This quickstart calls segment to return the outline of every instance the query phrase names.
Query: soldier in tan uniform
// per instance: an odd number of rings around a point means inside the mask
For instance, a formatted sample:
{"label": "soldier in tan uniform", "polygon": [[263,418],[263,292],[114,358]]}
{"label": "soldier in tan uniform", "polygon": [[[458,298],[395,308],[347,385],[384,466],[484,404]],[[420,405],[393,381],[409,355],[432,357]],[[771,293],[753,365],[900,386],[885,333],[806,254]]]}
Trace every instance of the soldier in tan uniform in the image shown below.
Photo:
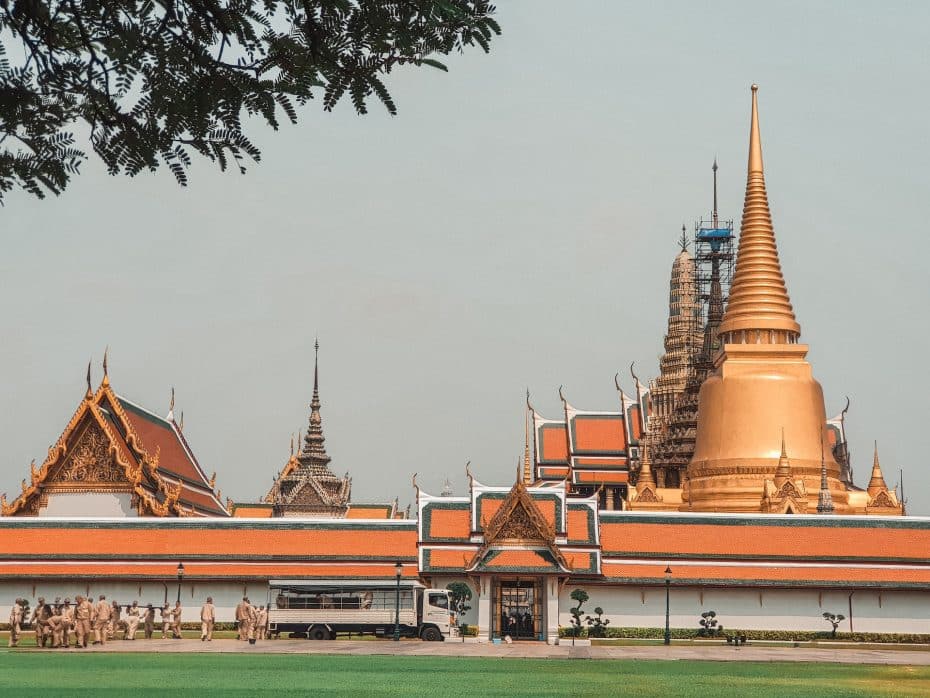
{"label": "soldier in tan uniform", "polygon": [[50,615],[44,597],[38,597],[36,606],[29,621],[33,624],[35,634],[36,644],[37,647],[45,647],[47,637],[46,633],[47,629],[46,621]]}
{"label": "soldier in tan uniform", "polygon": [[141,613],[137,601],[133,601],[132,605],[127,609],[126,632],[125,640],[135,640],[135,634],[140,623]]}
{"label": "soldier in tan uniform", "polygon": [[93,625],[94,629],[94,644],[98,644],[105,645],[107,640],[109,625],[112,613],[112,608],[106,600],[106,596],[101,594],[95,608],[95,617]]}
{"label": "soldier in tan uniform", "polygon": [[11,609],[9,620],[10,626],[9,647],[17,647],[21,632],[21,626],[23,619],[23,610],[22,599],[16,598]]}
{"label": "soldier in tan uniform", "polygon": [[145,639],[152,639],[155,622],[155,610],[152,604],[148,604],[145,610],[143,618],[144,636]]}
{"label": "soldier in tan uniform", "polygon": [[257,613],[256,639],[264,640],[267,639],[267,633],[268,613],[265,606],[261,605]]}
{"label": "soldier in tan uniform", "polygon": [[242,641],[248,639],[249,635],[249,621],[251,617],[249,610],[249,603],[247,597],[243,597],[243,600],[236,606],[235,613],[235,619],[237,624],[238,634],[238,640]]}
{"label": "soldier in tan uniform", "polygon": [[51,648],[57,648],[62,646],[62,634],[63,626],[61,612],[62,606],[52,606],[52,613],[47,620],[47,631],[51,638]]}
{"label": "soldier in tan uniform", "polygon": [[205,603],[201,609],[201,641],[212,641],[212,637],[215,621],[215,609],[212,598],[208,596]]}
{"label": "soldier in tan uniform", "polygon": [[89,600],[80,595],[76,597],[76,606],[74,611],[76,644],[77,647],[86,648],[91,632],[91,624],[90,620],[91,610],[91,605]]}
{"label": "soldier in tan uniform", "polygon": [[112,603],[111,617],[108,626],[108,633],[110,638],[115,639],[119,630],[124,627],[121,620],[121,608],[118,601],[114,600]]}
{"label": "soldier in tan uniform", "polygon": [[169,628],[171,625],[171,621],[172,613],[167,603],[161,608],[162,635],[162,639],[167,639]]}
{"label": "soldier in tan uniform", "polygon": [[71,632],[74,627],[74,609],[71,604],[70,598],[66,598],[63,603],[62,608],[60,613],[61,617],[61,621],[62,647],[66,648],[70,647]]}
{"label": "soldier in tan uniform", "polygon": [[171,626],[173,639],[182,639],[181,627],[182,615],[182,606],[180,601],[177,601],[172,613],[172,619]]}
{"label": "soldier in tan uniform", "polygon": [[258,621],[258,611],[254,605],[249,602],[248,604],[249,620],[248,635],[249,643],[253,645],[256,643],[256,632]]}

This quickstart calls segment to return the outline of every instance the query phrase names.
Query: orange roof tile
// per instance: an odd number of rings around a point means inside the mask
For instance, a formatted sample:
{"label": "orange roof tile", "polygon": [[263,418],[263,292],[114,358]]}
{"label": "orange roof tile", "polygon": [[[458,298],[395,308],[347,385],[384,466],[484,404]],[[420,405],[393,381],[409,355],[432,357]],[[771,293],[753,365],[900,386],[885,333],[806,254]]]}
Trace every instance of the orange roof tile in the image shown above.
{"label": "orange roof tile", "polygon": [[540,438],[540,448],[539,461],[544,462],[562,462],[567,460],[568,456],[568,444],[564,424],[546,424],[539,428]]}
{"label": "orange roof tile", "polygon": [[414,524],[408,527],[386,526],[382,529],[355,525],[333,526],[308,524],[278,525],[248,525],[245,520],[233,518],[239,525],[223,526],[211,521],[189,526],[135,526],[128,522],[105,526],[91,520],[31,527],[16,526],[16,535],[7,535],[5,522],[13,520],[0,518],[0,558],[34,555],[39,550],[44,557],[71,557],[108,555],[133,557],[144,556],[202,557],[215,559],[224,557],[277,558],[304,558],[322,557],[340,559],[355,559],[416,556],[417,532]]}
{"label": "orange roof tile", "polygon": [[[466,509],[450,509],[432,508],[428,511],[429,521],[429,538],[436,539],[469,539],[471,526],[470,511]],[[494,511],[501,505],[498,501]]]}
{"label": "orange roof tile", "polygon": [[930,527],[906,526],[908,519],[903,519],[900,527],[865,517],[858,521],[847,518],[817,520],[792,517],[788,520],[773,517],[767,520],[763,518],[720,517],[720,524],[714,518],[669,516],[642,518],[629,516],[612,520],[606,516],[601,519],[601,541],[605,555],[610,553],[634,556],[668,556],[804,558],[829,559],[833,558],[925,560],[930,549]]}
{"label": "orange roof tile", "polygon": [[574,434],[573,444],[575,452],[592,452],[597,453],[611,452],[615,453],[625,451],[626,447],[621,415],[578,415],[572,420],[573,436]]}

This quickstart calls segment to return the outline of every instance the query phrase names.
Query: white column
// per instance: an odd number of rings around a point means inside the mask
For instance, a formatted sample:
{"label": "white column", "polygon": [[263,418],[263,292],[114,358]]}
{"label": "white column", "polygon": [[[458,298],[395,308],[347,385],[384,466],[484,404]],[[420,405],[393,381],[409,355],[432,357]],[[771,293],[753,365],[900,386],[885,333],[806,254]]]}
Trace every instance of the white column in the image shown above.
{"label": "white column", "polygon": [[545,579],[544,584],[547,593],[546,616],[547,631],[546,638],[547,643],[551,645],[558,644],[559,610],[559,579],[556,577],[549,577]]}
{"label": "white column", "polygon": [[485,576],[479,577],[478,618],[478,642],[488,642],[490,637],[491,623],[491,585],[489,577]]}

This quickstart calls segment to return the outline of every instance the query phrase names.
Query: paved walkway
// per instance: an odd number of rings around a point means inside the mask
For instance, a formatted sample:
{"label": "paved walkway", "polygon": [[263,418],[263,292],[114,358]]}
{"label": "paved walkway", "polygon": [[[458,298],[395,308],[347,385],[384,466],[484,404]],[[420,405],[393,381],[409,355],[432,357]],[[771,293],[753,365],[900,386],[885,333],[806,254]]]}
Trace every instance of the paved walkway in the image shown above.
{"label": "paved walkway", "polygon": [[451,641],[436,643],[407,640],[395,643],[389,640],[359,641],[342,640],[332,641],[317,641],[284,639],[261,641],[254,645],[227,639],[204,642],[197,640],[159,640],[111,641],[105,646],[93,646],[83,650],[50,650],[46,651],[77,653],[92,652],[149,652],[287,654],[317,654],[494,657],[520,658],[682,660],[740,661],[788,661],[869,664],[930,665],[930,651],[897,649],[855,649],[820,647],[777,647],[752,645],[736,648],[725,646],[645,646],[573,647],[569,644],[552,646],[541,643],[520,643],[496,645],[488,643],[476,644]]}

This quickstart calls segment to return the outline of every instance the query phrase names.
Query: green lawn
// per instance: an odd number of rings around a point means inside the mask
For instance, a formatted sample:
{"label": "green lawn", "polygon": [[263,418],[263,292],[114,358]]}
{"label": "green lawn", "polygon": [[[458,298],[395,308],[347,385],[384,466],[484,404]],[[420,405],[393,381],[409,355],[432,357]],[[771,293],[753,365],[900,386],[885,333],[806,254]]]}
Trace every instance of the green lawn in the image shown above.
{"label": "green lawn", "polygon": [[194,694],[199,695],[321,695],[524,696],[634,695],[638,696],[750,696],[754,698],[811,696],[930,696],[930,667],[785,663],[595,660],[559,660],[428,657],[200,654],[60,654],[49,652],[0,652],[0,657],[3,694],[9,696]]}

